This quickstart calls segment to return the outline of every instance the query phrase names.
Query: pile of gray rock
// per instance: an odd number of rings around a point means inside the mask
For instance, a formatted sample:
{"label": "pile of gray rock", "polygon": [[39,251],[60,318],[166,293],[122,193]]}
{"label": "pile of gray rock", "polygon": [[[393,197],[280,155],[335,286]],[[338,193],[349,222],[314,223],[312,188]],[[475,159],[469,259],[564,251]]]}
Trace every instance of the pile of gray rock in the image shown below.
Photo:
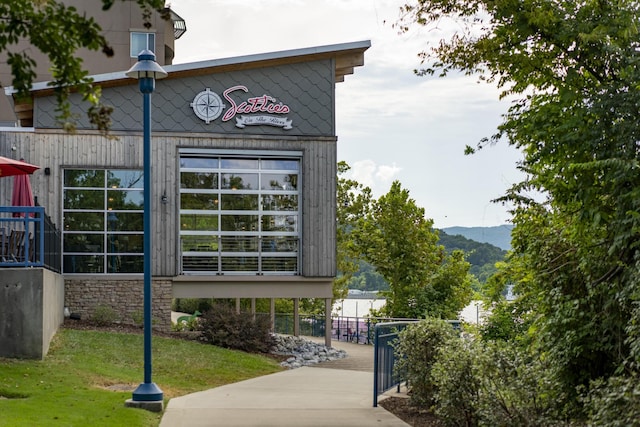
{"label": "pile of gray rock", "polygon": [[286,335],[274,335],[275,345],[271,353],[281,355],[292,355],[280,364],[282,366],[291,369],[307,366],[322,362],[345,358],[347,354],[344,350],[340,350],[317,343],[304,338]]}

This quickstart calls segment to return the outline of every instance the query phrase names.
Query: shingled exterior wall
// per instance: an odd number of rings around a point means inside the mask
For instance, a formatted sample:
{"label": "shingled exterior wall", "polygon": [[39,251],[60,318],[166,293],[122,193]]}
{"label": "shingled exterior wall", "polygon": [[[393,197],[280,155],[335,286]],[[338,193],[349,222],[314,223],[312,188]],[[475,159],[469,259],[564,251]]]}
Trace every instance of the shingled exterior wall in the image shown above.
{"label": "shingled exterior wall", "polygon": [[[110,307],[115,314],[115,321],[123,324],[142,325],[143,313],[143,280],[133,280],[92,278],[90,279],[65,279],[65,307],[68,307],[71,313],[80,315],[82,319],[90,320],[101,307]],[[153,329],[165,332],[171,331],[171,320],[172,284],[171,280],[154,279],[152,285],[152,309]]]}

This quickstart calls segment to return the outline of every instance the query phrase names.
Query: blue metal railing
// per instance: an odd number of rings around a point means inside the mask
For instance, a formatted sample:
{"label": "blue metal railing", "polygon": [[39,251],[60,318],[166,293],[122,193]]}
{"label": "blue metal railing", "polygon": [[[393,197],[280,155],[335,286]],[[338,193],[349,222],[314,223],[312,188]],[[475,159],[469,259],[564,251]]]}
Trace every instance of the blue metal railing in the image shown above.
{"label": "blue metal railing", "polygon": [[[374,381],[373,406],[377,408],[378,400],[378,396],[396,386],[399,393],[401,383],[407,380],[404,373],[398,372],[395,368],[396,360],[396,356],[394,344],[397,340],[400,333],[409,325],[420,320],[405,320],[403,321],[380,323],[375,325],[374,334]],[[461,327],[461,320],[446,320],[455,330],[460,331]]]}
{"label": "blue metal railing", "polygon": [[397,386],[399,392],[401,383],[405,379],[394,369],[396,359],[394,343],[397,339],[400,332],[413,322],[405,321],[401,322],[389,322],[376,324],[374,330],[374,379],[373,406],[377,408],[378,402],[378,396],[390,389]]}
{"label": "blue metal railing", "polygon": [[[385,318],[371,317],[364,317],[332,316],[331,327],[331,338],[340,341],[347,341],[360,344],[369,345],[374,345],[374,329],[377,323],[383,323],[403,321],[408,322],[416,320],[414,319]],[[299,314],[299,327],[300,335],[304,336],[325,337],[325,316],[316,314]],[[287,313],[276,313],[275,318],[274,332],[281,334],[287,334],[292,335],[294,332],[294,318],[293,314]],[[258,313],[259,315],[268,316],[268,313]]]}
{"label": "blue metal railing", "polygon": [[60,255],[60,234],[45,212],[44,207],[37,206],[35,207],[0,207],[0,267],[45,267],[60,273],[61,262]]}

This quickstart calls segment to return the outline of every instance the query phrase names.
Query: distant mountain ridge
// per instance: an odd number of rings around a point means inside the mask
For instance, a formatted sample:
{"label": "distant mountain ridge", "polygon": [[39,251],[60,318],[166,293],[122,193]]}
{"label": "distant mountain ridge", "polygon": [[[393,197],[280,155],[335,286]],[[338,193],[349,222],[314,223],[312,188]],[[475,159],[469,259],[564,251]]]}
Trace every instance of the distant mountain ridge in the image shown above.
{"label": "distant mountain ridge", "polygon": [[458,227],[458,226],[442,228],[442,230],[449,235],[460,235],[468,239],[483,243],[488,243],[504,250],[511,250],[511,230],[513,229],[513,225],[505,224],[505,225],[489,227]]}

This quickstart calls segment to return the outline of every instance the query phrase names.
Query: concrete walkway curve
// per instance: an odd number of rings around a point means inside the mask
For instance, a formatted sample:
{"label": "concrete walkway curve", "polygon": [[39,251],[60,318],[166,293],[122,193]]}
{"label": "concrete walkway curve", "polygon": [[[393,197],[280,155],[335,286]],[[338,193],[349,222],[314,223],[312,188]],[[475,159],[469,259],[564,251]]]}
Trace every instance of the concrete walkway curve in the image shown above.
{"label": "concrete walkway curve", "polygon": [[170,400],[161,421],[160,427],[212,427],[216,426],[235,427],[294,427],[329,426],[362,427],[378,426],[383,427],[407,427],[408,425],[381,407],[373,408],[373,347],[335,341],[332,346],[347,351],[348,356],[344,359],[319,364],[312,367],[304,367],[264,376],[176,398]]}

